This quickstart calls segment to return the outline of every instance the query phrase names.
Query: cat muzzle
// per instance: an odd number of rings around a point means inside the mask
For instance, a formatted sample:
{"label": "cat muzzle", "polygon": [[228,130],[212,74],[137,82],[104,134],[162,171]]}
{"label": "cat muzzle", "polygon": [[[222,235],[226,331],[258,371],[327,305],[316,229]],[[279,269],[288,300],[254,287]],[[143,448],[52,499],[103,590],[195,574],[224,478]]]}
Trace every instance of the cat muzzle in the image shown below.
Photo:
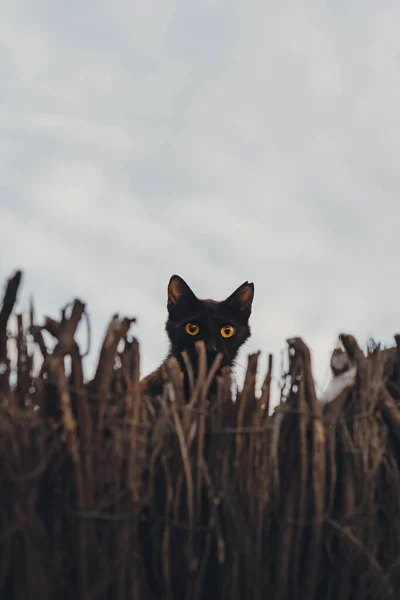
{"label": "cat muzzle", "polygon": [[206,346],[207,353],[213,353],[217,354],[218,352],[218,350],[215,343],[213,342],[208,342]]}

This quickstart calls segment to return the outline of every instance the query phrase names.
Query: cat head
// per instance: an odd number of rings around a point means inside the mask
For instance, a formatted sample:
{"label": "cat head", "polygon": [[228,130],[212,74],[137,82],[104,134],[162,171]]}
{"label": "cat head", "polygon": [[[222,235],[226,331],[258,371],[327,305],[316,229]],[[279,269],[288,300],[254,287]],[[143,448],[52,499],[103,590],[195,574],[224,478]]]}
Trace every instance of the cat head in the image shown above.
{"label": "cat head", "polygon": [[187,350],[193,363],[197,364],[197,354],[195,348],[195,342],[203,340],[207,351],[207,362],[209,368],[219,351],[223,356],[222,366],[231,366],[238,353],[239,349],[250,336],[249,318],[251,313],[254,291],[254,284],[245,282],[223,301],[205,300],[199,299],[183,279],[177,275],[173,275],[169,281],[168,290],[168,319],[166,325],[166,331],[171,343],[171,351],[181,363],[180,355],[183,350]]}

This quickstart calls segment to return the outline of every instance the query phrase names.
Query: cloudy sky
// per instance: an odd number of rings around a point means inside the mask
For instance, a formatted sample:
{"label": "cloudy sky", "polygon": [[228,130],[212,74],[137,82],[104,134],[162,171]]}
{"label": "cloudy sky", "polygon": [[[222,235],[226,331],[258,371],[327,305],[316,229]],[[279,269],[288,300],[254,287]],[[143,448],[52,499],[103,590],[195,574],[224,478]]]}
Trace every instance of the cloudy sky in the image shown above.
{"label": "cloudy sky", "polygon": [[245,364],[248,352],[261,349],[263,370],[270,350],[278,357],[287,337],[300,334],[312,348],[317,382],[324,384],[331,350],[340,331],[353,332],[363,344],[370,335],[388,343],[400,328],[399,297],[400,79],[400,3],[363,0],[316,2],[243,0],[163,1],[89,0],[84,3],[16,0],[0,10],[0,273],[2,280],[17,266],[26,270],[20,307],[27,308],[29,293],[34,293],[38,314],[58,315],[58,308],[76,295],[87,302],[92,318],[94,340],[92,362],[110,315],[117,312],[139,317],[136,333],[142,344],[142,374],[158,366],[168,349],[164,328],[167,279],[175,272],[183,277],[200,297],[223,298],[245,280],[254,281],[256,289],[252,321],[253,335],[238,362]]}

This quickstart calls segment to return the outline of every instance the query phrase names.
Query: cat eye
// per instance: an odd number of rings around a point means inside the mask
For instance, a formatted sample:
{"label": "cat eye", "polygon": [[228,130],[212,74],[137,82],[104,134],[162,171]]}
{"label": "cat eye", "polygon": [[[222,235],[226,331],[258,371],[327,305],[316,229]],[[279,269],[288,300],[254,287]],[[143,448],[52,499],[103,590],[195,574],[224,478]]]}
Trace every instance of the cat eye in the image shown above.
{"label": "cat eye", "polygon": [[189,335],[193,336],[197,335],[199,333],[200,329],[198,325],[194,323],[189,323],[185,325],[185,330]]}
{"label": "cat eye", "polygon": [[231,337],[235,334],[236,330],[235,327],[234,327],[230,325],[225,325],[227,326],[222,327],[220,331],[222,337],[226,338],[230,338]]}

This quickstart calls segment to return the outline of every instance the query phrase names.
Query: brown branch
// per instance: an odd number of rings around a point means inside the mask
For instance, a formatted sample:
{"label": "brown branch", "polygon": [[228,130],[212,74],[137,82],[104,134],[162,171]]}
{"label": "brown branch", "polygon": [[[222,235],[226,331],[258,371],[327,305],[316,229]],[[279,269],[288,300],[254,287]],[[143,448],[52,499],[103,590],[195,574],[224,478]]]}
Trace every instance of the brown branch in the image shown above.
{"label": "brown branch", "polygon": [[81,461],[77,431],[77,426],[72,411],[70,394],[68,388],[68,383],[64,368],[63,360],[61,356],[53,356],[49,358],[50,369],[57,382],[58,389],[60,397],[60,404],[62,415],[64,428],[67,434],[67,441],[70,453],[74,463],[76,471],[79,500],[80,507],[84,507],[85,502],[84,486],[81,466]]}
{"label": "brown branch", "polygon": [[271,387],[273,368],[273,355],[269,353],[268,362],[268,369],[264,380],[262,386],[262,391],[261,396],[259,402],[258,411],[260,415],[262,411],[262,423],[269,416],[270,406]]}
{"label": "brown branch", "polygon": [[17,318],[17,391],[20,407],[24,408],[26,400],[28,395],[31,382],[30,375],[32,365],[31,362],[31,358],[28,354],[24,328],[23,315],[18,313]]}
{"label": "brown branch", "polygon": [[207,397],[211,384],[214,379],[223,359],[223,355],[219,353],[216,357],[204,383],[201,395],[200,413],[199,422],[197,456],[197,478],[196,483],[197,487],[196,506],[199,511],[200,505],[202,484],[204,455],[206,424],[206,405]]}
{"label": "brown branch", "polygon": [[169,380],[172,384],[174,388],[175,394],[175,400],[178,407],[183,407],[185,403],[184,390],[184,377],[179,364],[178,360],[172,355],[166,362],[166,368]]}
{"label": "brown branch", "polygon": [[111,380],[114,367],[116,352],[121,339],[125,338],[128,333],[132,323],[136,322],[136,318],[125,318],[121,319],[114,317],[110,323],[106,333],[104,341],[101,350],[95,375],[89,387],[101,395],[107,393]]}
{"label": "brown branch", "polygon": [[[244,384],[243,389],[238,400],[237,426],[240,430],[248,421],[248,415],[253,413],[256,407],[255,389],[257,368],[260,352],[259,352],[249,355]],[[239,460],[242,448],[243,436],[239,433],[236,434],[236,460]]]}
{"label": "brown branch", "polygon": [[0,391],[5,392],[9,390],[10,364],[7,349],[7,325],[16,301],[22,277],[22,271],[17,271],[8,281],[6,287],[2,307],[0,311]]}
{"label": "brown branch", "polygon": [[190,526],[188,544],[189,554],[190,552],[189,561],[190,563],[193,558],[193,536],[194,514],[194,486],[191,462],[188,447],[186,442],[181,420],[178,413],[175,392],[172,384],[169,381],[166,385],[167,390],[177,435],[182,459],[186,482],[187,488],[187,506],[189,522]]}
{"label": "brown branch", "polygon": [[135,504],[139,504],[142,494],[142,471],[145,467],[146,455],[146,447],[145,442],[141,439],[140,427],[143,423],[144,417],[144,413],[140,391],[140,354],[138,341],[134,338],[131,342],[127,342],[121,356],[122,369],[127,389],[125,400],[125,421],[126,427],[132,421],[134,430],[130,433],[131,443],[129,450],[127,474],[127,484]]}
{"label": "brown branch", "polygon": [[58,357],[63,357],[68,354],[70,354],[75,342],[74,336],[80,320],[85,309],[85,305],[79,300],[75,298],[71,314],[70,319],[63,319],[58,332],[58,342],[53,352],[53,356]]}
{"label": "brown branch", "polygon": [[314,595],[317,582],[317,576],[320,557],[323,517],[325,510],[325,473],[326,469],[325,458],[325,430],[322,421],[322,410],[321,405],[318,401],[312,374],[311,355],[309,349],[299,337],[291,341],[291,346],[301,356],[303,363],[302,374],[305,384],[305,395],[311,410],[311,456],[309,460],[311,469],[312,489],[312,498],[311,507],[316,523],[310,533],[308,553],[308,576],[306,580],[307,591],[305,595],[310,597]]}
{"label": "brown branch", "polygon": [[380,399],[378,405],[379,408],[392,436],[396,439],[400,450],[400,411],[397,406],[393,399],[387,391],[387,390],[382,387],[380,394]]}
{"label": "brown branch", "polygon": [[195,385],[194,378],[193,366],[192,365],[187,351],[185,349],[182,353],[182,358],[184,363],[189,385],[189,391],[190,397],[193,393]]}
{"label": "brown branch", "polygon": [[2,307],[0,311],[0,339],[4,335],[7,325],[10,316],[14,307],[16,301],[19,288],[21,283],[22,277],[22,271],[17,271],[14,276],[13,276],[8,280],[3,300]]}
{"label": "brown branch", "polygon": [[42,355],[43,359],[46,359],[47,355],[48,354],[46,345],[43,336],[42,332],[42,328],[34,324],[30,326],[29,331],[32,336],[34,341],[38,346]]}
{"label": "brown branch", "polygon": [[194,389],[189,402],[188,407],[190,410],[193,409],[196,404],[199,395],[205,380],[207,372],[207,367],[206,348],[204,342],[200,341],[195,343],[196,350],[198,354],[198,361],[197,378]]}
{"label": "brown branch", "polygon": [[351,334],[340,334],[339,338],[343,345],[348,356],[349,356],[350,360],[358,363],[362,363],[366,361],[366,358],[363,352],[359,346],[356,340]]}
{"label": "brown branch", "polygon": [[309,481],[307,435],[310,409],[307,400],[307,380],[305,364],[305,359],[310,360],[309,351],[300,338],[293,338],[288,340],[290,364],[289,369],[289,375],[291,384],[290,393],[287,401],[289,413],[286,417],[286,434],[291,451],[295,458],[296,464],[294,476],[286,484],[285,497],[283,501],[283,518],[285,522],[282,544],[282,556],[280,577],[284,598],[286,585],[290,591],[290,582],[286,581],[284,573],[287,573],[292,555],[293,578],[296,580],[300,575],[301,548],[304,542],[304,531],[298,528],[294,529],[290,523],[296,520],[302,522],[306,521],[307,501]]}

